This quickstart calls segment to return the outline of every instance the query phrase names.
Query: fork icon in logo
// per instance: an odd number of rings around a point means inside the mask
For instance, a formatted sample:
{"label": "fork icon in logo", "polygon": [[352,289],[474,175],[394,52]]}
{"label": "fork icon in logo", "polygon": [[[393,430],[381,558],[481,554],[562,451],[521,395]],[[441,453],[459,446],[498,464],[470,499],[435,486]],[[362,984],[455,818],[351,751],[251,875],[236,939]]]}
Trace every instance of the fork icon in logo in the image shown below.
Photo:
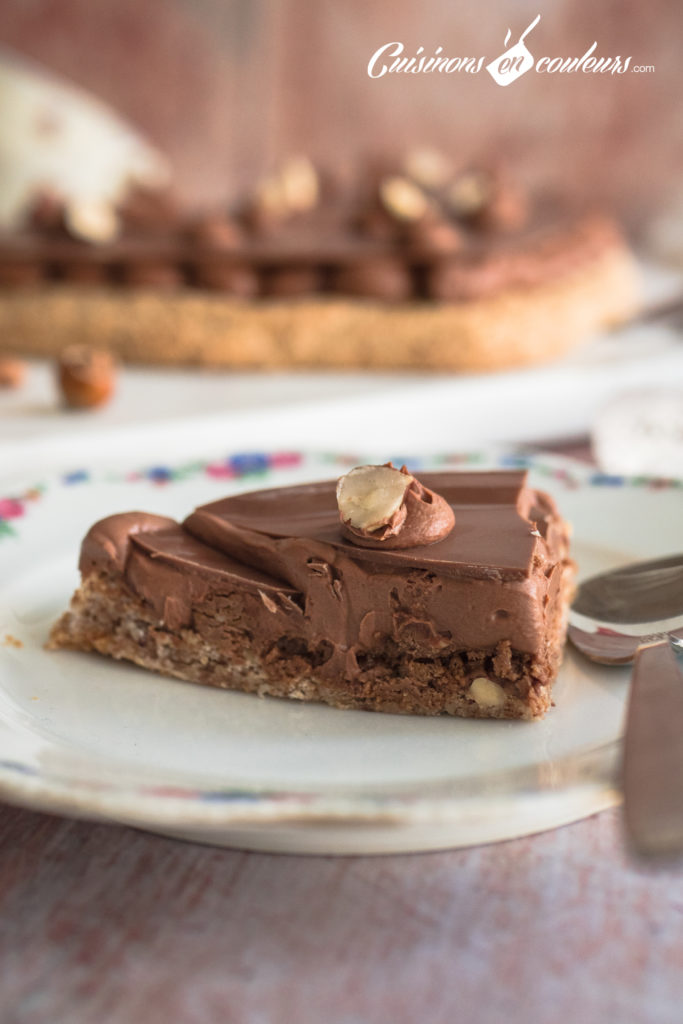
{"label": "fork icon in logo", "polygon": [[521,35],[516,44],[508,50],[507,48],[511,35],[511,29],[508,30],[505,40],[506,51],[498,57],[489,63],[486,68],[499,86],[507,86],[531,69],[534,65],[534,59],[524,43],[524,39],[539,22],[542,15],[538,14]]}

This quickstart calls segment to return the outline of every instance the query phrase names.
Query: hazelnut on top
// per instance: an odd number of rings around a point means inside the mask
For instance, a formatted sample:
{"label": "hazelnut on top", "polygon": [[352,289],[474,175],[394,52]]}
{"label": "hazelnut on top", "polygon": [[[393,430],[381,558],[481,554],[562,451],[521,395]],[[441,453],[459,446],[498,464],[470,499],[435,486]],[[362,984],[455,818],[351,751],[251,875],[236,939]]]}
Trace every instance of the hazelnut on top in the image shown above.
{"label": "hazelnut on top", "polygon": [[446,537],[454,526],[455,518],[452,508],[442,497],[425,487],[403,467],[399,471],[391,463],[381,465],[368,465],[355,468],[339,480],[337,486],[337,499],[343,536],[359,546],[389,549],[407,548],[432,544]]}

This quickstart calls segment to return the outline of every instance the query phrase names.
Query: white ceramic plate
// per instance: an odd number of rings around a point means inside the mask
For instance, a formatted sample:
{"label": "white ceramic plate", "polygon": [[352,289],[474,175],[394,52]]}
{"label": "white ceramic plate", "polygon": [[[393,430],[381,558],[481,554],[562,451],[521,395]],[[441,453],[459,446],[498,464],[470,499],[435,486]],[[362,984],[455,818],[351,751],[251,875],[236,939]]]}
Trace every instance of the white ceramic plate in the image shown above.
{"label": "white ceramic plate", "polygon": [[[542,723],[468,721],[370,714],[212,690],[174,681],[99,657],[42,649],[51,623],[65,607],[76,584],[79,541],[90,524],[102,515],[137,508],[181,517],[196,505],[228,492],[340,475],[348,465],[388,458],[390,453],[358,453],[350,456],[283,454],[253,455],[112,474],[89,470],[0,493],[0,798],[29,807],[129,823],[151,830],[221,845],[277,851],[329,853],[370,853],[448,848],[512,838],[571,822],[619,801],[615,780],[628,672],[597,668],[569,650],[555,690],[556,706]],[[576,463],[544,456],[529,461],[532,483],[553,492],[574,527],[576,556],[582,576],[633,559],[679,549],[683,491],[680,484],[656,485],[603,477]],[[517,463],[514,457],[471,455],[412,459],[414,469]]]}

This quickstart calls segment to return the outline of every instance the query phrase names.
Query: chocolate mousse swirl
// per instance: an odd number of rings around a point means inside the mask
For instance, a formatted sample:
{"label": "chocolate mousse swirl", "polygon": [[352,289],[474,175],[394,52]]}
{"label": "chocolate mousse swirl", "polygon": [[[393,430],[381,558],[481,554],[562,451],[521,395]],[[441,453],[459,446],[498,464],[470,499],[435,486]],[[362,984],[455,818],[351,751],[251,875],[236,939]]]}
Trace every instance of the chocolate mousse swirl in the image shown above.
{"label": "chocolate mousse swirl", "polygon": [[446,538],[455,524],[455,516],[449,503],[442,497],[424,486],[403,467],[399,471],[390,462],[383,465],[369,465],[358,467],[341,478],[336,486],[342,536],[359,546],[394,550],[429,545]]}

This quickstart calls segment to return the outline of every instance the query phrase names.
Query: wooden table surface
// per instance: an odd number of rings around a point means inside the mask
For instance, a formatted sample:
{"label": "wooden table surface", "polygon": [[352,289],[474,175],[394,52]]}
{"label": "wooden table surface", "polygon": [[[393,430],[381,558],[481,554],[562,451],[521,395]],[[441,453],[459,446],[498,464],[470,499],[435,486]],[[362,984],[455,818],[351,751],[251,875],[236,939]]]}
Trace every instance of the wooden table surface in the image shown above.
{"label": "wooden table surface", "polygon": [[547,1024],[678,1024],[683,1018],[683,869],[647,870],[628,861],[622,849],[618,810],[535,837],[467,850],[417,855],[337,858],[271,855],[222,850],[165,839],[117,826],[73,821],[0,805],[0,1021],[4,1024],[121,1024],[185,1022],[320,1024],[474,1024],[532,1022]]}

